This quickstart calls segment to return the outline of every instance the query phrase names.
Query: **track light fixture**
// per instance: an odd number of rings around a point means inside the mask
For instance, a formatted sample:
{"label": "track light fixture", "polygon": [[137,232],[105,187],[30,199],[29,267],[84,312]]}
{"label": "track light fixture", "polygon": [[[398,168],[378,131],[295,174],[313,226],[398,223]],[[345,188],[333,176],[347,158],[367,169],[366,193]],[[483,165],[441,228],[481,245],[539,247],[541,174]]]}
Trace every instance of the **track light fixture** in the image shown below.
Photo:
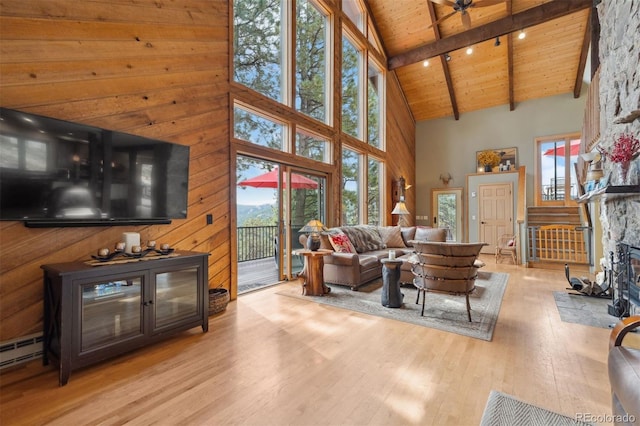
{"label": "track light fixture", "polygon": [[449,54],[447,52],[445,55],[445,59],[447,62],[451,60],[451,58]]}
{"label": "track light fixture", "polygon": [[499,37],[500,36],[496,37],[496,39],[494,45],[496,47],[500,46],[501,44]]}

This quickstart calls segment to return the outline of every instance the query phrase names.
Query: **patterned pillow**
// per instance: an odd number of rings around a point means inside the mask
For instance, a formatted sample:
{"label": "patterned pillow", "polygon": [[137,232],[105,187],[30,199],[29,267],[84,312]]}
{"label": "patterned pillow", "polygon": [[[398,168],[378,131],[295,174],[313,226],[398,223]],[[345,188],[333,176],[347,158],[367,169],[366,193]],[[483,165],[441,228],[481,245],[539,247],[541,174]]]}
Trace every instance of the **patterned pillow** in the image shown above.
{"label": "patterned pillow", "polygon": [[328,234],[329,240],[335,251],[339,253],[357,253],[353,245],[346,234],[342,232],[337,232]]}
{"label": "patterned pillow", "polygon": [[379,226],[378,230],[382,239],[385,248],[402,248],[406,247],[406,246],[402,237],[401,228],[400,226]]}
{"label": "patterned pillow", "polygon": [[355,225],[351,226],[341,227],[341,229],[349,238],[349,239],[354,245],[356,252],[360,253],[382,249],[386,248],[378,231],[377,227],[369,225]]}

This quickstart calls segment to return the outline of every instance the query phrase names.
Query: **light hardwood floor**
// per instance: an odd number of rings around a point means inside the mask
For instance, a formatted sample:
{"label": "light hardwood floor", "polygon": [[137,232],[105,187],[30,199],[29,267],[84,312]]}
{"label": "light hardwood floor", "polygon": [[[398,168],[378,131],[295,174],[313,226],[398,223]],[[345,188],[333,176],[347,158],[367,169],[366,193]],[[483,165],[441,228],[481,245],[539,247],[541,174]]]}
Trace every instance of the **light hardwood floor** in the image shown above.
{"label": "light hardwood floor", "polygon": [[[486,268],[511,274],[492,342],[485,341],[321,305],[313,302],[278,295],[278,286],[240,296],[224,313],[211,317],[209,333],[194,329],[158,344],[73,373],[67,386],[58,388],[56,371],[35,361],[1,375],[1,425],[46,424],[75,425],[93,424],[294,425],[478,425],[490,390],[499,390],[531,403],[573,417],[578,413],[611,414],[606,362],[609,330],[561,322],[551,292],[565,289],[564,272],[494,264],[488,256]],[[282,285],[299,286],[298,281]]]}

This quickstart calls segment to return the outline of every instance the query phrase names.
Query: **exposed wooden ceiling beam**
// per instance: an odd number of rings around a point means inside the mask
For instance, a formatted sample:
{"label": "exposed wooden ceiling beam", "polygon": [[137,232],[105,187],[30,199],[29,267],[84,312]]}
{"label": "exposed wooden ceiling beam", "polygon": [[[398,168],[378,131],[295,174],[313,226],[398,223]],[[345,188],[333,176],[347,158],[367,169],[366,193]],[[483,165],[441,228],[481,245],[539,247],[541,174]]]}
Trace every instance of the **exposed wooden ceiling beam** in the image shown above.
{"label": "exposed wooden ceiling beam", "polygon": [[[585,30],[578,66],[574,87],[574,98],[579,98],[581,91],[584,77],[584,73],[586,66],[586,62],[591,39],[591,16],[589,16]],[[594,13],[593,8],[590,13],[590,14]]]}
{"label": "exposed wooden ceiling beam", "polygon": [[[451,103],[452,110],[455,120],[459,120],[459,112],[456,98],[448,63],[444,55],[440,55],[441,64],[443,69]],[[436,17],[434,5],[431,1],[427,0],[428,6],[431,22],[436,22]],[[433,28],[436,40],[440,40],[442,38],[437,23]]]}
{"label": "exposed wooden ceiling beam", "polygon": [[555,0],[526,10],[517,14],[505,17],[491,23],[477,27],[411,50],[389,58],[387,67],[390,71],[400,67],[420,62],[432,57],[453,51],[525,28],[537,25],[593,6],[593,0]]}
{"label": "exposed wooden ceiling beam", "polygon": [[[513,64],[513,34],[507,34],[507,50],[508,72],[508,76],[509,106],[511,112],[515,110],[514,79]],[[509,16],[512,16],[512,1],[510,0],[507,3],[507,12]]]}

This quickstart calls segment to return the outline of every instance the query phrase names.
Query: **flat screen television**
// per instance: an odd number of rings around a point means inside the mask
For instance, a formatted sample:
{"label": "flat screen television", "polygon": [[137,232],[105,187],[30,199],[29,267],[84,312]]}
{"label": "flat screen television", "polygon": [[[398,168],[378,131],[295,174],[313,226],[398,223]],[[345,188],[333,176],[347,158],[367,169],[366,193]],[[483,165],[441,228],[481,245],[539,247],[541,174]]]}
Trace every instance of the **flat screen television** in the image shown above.
{"label": "flat screen television", "polygon": [[171,219],[186,218],[187,210],[189,164],[189,147],[167,142],[60,120],[0,107],[0,220],[24,221],[27,227],[87,226],[171,223]]}

